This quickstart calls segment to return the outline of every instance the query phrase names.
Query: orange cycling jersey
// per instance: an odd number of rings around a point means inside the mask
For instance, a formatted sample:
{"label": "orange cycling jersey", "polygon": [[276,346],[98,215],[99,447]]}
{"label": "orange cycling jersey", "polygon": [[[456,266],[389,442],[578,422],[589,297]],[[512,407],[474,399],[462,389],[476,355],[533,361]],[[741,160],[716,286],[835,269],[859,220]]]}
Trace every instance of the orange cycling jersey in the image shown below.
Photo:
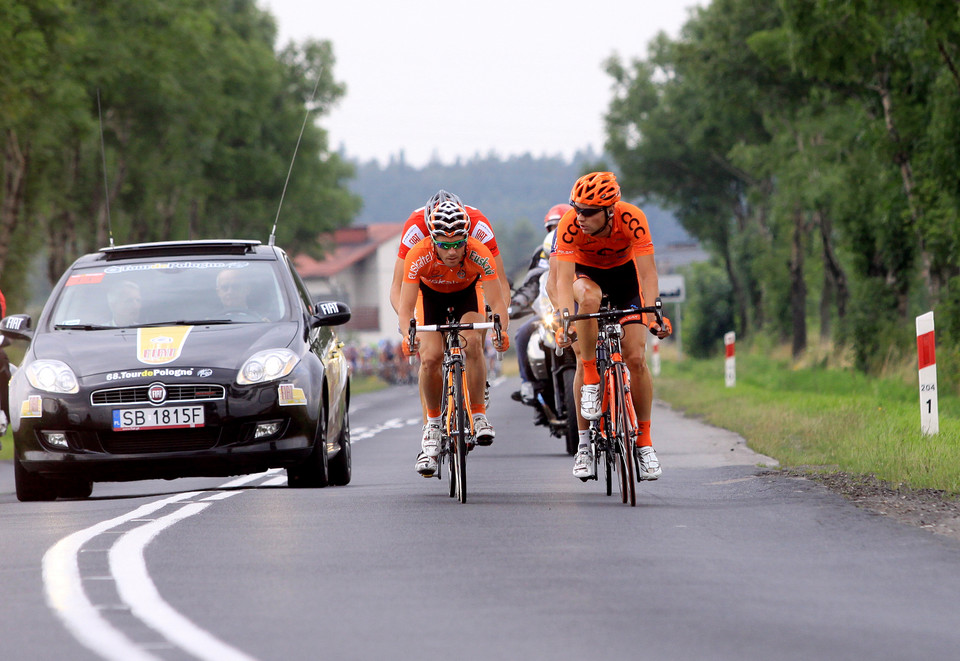
{"label": "orange cycling jersey", "polygon": [[440,260],[431,238],[425,238],[409,250],[404,260],[404,281],[420,283],[438,292],[447,293],[461,291],[474,284],[478,279],[482,281],[497,279],[493,255],[485,245],[473,237],[469,237],[462,262],[457,267],[448,267]]}
{"label": "orange cycling jersey", "polygon": [[[409,251],[424,238],[428,236],[423,206],[411,213],[404,225],[398,255],[399,259],[404,259]],[[470,218],[471,224],[470,236],[482,242],[490,251],[493,256],[498,256],[499,252],[493,230],[486,216],[480,210],[464,204]]]}
{"label": "orange cycling jersey", "polygon": [[596,268],[610,268],[622,265],[638,256],[654,254],[654,247],[645,215],[637,206],[621,201],[615,204],[610,235],[602,238],[591,236],[584,233],[576,223],[576,211],[570,210],[562,217],[558,226],[555,241],[555,253],[558,259]]}

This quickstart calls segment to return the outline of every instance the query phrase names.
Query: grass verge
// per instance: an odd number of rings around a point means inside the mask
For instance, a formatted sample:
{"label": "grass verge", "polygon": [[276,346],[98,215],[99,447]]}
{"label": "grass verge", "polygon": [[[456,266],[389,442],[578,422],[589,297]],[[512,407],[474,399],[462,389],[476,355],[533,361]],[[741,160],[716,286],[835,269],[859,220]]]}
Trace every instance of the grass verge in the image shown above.
{"label": "grass verge", "polygon": [[940,434],[929,436],[920,432],[920,405],[917,387],[898,379],[877,379],[847,370],[824,368],[794,369],[790,362],[766,354],[737,352],[736,386],[727,389],[724,383],[723,358],[704,360],[663,361],[661,374],[655,378],[655,396],[692,416],[741,434],[753,450],[778,459],[784,468],[799,468],[812,473],[841,471],[872,476],[895,485],[901,484],[916,489],[937,489],[953,495],[960,493],[960,399],[941,391],[938,399]]}

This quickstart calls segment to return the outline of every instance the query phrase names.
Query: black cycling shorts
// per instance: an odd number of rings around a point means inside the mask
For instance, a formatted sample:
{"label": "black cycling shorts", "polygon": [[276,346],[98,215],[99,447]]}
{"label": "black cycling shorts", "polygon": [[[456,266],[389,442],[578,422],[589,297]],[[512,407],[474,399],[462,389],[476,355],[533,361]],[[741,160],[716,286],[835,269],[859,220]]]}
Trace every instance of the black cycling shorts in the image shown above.
{"label": "black cycling shorts", "polygon": [[623,309],[643,306],[643,302],[635,260],[631,260],[625,264],[607,269],[583,265],[578,263],[575,266],[576,278],[586,277],[596,283],[614,308]]}
{"label": "black cycling shorts", "polygon": [[448,309],[452,308],[452,315],[454,320],[458,321],[468,312],[480,312],[482,298],[478,290],[478,277],[468,286],[461,290],[453,292],[439,292],[430,288],[421,282],[420,287],[420,292],[422,296],[422,316],[418,314],[418,320],[421,325],[443,324],[447,322],[449,316]]}

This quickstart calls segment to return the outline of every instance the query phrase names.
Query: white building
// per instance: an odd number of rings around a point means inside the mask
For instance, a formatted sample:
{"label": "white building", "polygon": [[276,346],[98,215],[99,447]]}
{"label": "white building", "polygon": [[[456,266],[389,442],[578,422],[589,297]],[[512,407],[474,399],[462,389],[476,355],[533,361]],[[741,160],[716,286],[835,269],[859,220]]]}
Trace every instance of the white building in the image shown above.
{"label": "white building", "polygon": [[314,300],[325,299],[344,301],[351,307],[352,319],[337,332],[360,344],[376,343],[382,338],[397,340],[397,317],[388,299],[403,223],[383,223],[344,228],[319,238],[326,251],[326,256],[321,262],[303,254],[294,257],[294,263]]}

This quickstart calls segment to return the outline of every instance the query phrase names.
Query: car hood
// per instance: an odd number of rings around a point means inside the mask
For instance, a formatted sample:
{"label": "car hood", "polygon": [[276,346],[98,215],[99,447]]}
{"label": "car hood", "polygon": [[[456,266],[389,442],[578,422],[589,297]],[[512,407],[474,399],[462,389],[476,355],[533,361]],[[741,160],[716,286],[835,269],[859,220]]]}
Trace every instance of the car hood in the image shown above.
{"label": "car hood", "polygon": [[36,359],[60,359],[71,367],[78,378],[120,370],[141,370],[147,368],[213,368],[238,369],[248,357],[257,351],[274,348],[290,347],[300,332],[300,325],[296,322],[156,327],[92,331],[74,330],[60,330],[36,335],[31,348]]}

